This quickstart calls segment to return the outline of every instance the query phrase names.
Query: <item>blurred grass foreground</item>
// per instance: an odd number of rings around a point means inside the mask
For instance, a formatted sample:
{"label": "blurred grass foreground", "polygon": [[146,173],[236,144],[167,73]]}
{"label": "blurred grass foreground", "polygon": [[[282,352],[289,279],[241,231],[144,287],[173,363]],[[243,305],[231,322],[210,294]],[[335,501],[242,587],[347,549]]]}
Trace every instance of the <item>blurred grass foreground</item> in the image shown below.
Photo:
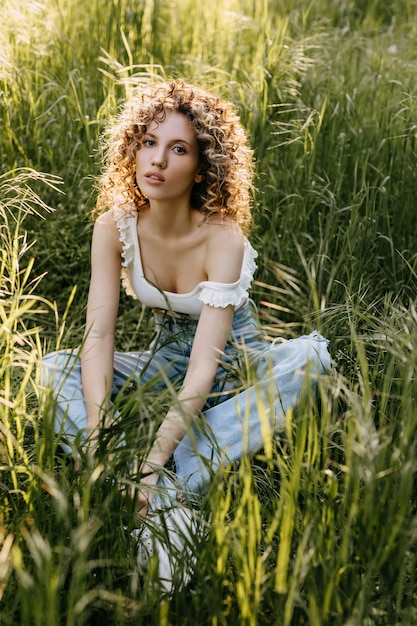
{"label": "blurred grass foreground", "polygon": [[[416,537],[417,349],[417,167],[417,0],[280,0],[180,0],[91,0],[50,0],[0,2],[0,243],[0,626],[185,625],[410,626],[417,623]],[[330,341],[335,371],[319,385],[318,399],[307,393],[295,414],[288,414],[284,436],[269,439],[262,453],[217,473],[202,509],[207,531],[194,545],[197,566],[189,584],[168,597],[161,595],[154,561],[145,576],[136,567],[136,545],[130,533],[136,522],[132,505],[123,499],[115,479],[130,484],[128,461],[109,447],[92,459],[80,451],[64,456],[52,428],[53,404],[38,392],[39,363],[43,354],[58,347],[76,347],[81,342],[89,273],[90,214],[95,198],[94,178],[101,168],[96,139],[122,99],[140,83],[177,75],[220,92],[236,104],[257,155],[257,187],[254,199],[255,228],[250,237],[261,255],[253,293],[267,335],[291,337],[317,327]],[[132,446],[146,448],[149,424],[160,420],[169,398],[142,390],[124,399],[125,419],[136,433]],[[122,297],[117,336],[118,350],[144,346],[153,332],[146,309]]]}

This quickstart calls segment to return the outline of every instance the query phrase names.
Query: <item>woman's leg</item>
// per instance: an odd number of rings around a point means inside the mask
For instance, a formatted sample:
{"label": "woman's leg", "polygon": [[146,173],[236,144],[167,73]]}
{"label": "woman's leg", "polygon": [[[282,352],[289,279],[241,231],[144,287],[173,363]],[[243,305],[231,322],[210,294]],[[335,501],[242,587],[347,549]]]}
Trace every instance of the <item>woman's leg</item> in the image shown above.
{"label": "woman's leg", "polygon": [[310,335],[287,341],[276,345],[272,344],[264,353],[265,358],[263,367],[259,369],[259,382],[233,397],[211,408],[204,412],[204,421],[196,422],[193,428],[184,438],[174,453],[177,475],[185,490],[194,493],[204,492],[213,474],[219,465],[238,459],[245,453],[253,453],[262,447],[266,436],[282,428],[285,423],[285,415],[289,407],[295,406],[305,384],[314,386],[318,376],[330,369],[330,358],[327,347],[327,341],[316,332]]}
{"label": "woman's leg", "polygon": [[[81,431],[87,427],[87,417],[81,382],[81,368],[77,350],[60,350],[46,355],[42,360],[41,369],[41,388],[52,396],[53,403],[52,408],[54,412],[55,432],[66,435],[70,438],[75,438]],[[65,450],[70,451],[69,446],[64,446]]]}
{"label": "woman's leg", "polygon": [[[87,427],[87,416],[81,381],[81,364],[78,350],[63,350],[50,353],[43,358],[41,368],[41,385],[43,389],[50,392],[52,396],[55,426],[55,432],[63,435],[69,442],[80,436]],[[163,369],[166,378],[172,378],[175,373],[169,359],[163,351],[150,351],[125,353],[115,352],[114,357],[114,371],[113,394],[117,393],[129,380],[145,382],[152,380],[154,388],[161,388],[165,386],[163,379],[160,374]],[[63,449],[69,452],[71,447],[63,444]]]}

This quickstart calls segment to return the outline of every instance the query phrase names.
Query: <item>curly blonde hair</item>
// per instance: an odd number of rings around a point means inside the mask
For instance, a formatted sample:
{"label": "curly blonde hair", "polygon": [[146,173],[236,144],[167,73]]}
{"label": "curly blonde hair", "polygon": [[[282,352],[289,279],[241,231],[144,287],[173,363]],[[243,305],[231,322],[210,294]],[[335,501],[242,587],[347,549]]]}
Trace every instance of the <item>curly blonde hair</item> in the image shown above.
{"label": "curly blonde hair", "polygon": [[171,82],[149,86],[135,93],[109,127],[104,138],[105,169],[99,179],[99,191],[95,212],[96,216],[113,206],[116,196],[123,209],[123,197],[127,211],[134,204],[138,211],[149,202],[136,184],[136,153],[141,147],[142,139],[150,123],[156,119],[161,121],[169,110],[185,114],[195,130],[199,149],[200,169],[204,179],[194,185],[191,198],[191,206],[208,216],[217,213],[236,221],[246,233],[251,222],[250,204],[253,179],[253,152],[248,145],[246,133],[232,104],[198,87],[178,79]]}

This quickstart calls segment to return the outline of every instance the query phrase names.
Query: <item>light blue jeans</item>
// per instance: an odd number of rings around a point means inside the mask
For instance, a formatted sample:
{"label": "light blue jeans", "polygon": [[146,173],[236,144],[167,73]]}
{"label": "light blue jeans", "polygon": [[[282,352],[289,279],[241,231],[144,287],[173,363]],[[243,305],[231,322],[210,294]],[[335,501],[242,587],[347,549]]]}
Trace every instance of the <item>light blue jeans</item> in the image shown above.
{"label": "light blue jeans", "polygon": [[[176,449],[174,457],[177,482],[181,489],[189,494],[204,493],[213,474],[220,465],[239,459],[244,453],[253,453],[264,445],[266,437],[283,428],[287,408],[295,406],[305,385],[314,386],[318,376],[330,369],[330,358],[326,340],[317,332],[294,339],[272,342],[265,340],[251,309],[254,305],[248,302],[235,312],[232,330],[217,372],[211,395],[204,410]],[[183,380],[187,367],[198,320],[188,315],[154,311],[157,335],[147,351],[114,354],[114,394],[130,380],[140,384],[148,383],[155,390],[164,388],[168,382],[175,385]],[[52,390],[56,405],[55,429],[70,443],[88,426],[81,382],[81,369],[78,351],[62,350],[46,355],[42,363],[42,385]]]}

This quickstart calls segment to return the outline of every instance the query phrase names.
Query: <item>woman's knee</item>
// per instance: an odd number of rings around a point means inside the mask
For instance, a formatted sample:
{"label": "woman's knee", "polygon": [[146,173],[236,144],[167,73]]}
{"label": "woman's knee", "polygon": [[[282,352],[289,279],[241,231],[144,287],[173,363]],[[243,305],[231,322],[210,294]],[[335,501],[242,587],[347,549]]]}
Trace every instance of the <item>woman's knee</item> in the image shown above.
{"label": "woman's knee", "polygon": [[55,387],[58,382],[64,377],[67,377],[76,367],[79,360],[78,354],[78,350],[59,350],[47,354],[42,358],[40,370],[40,376],[41,384],[46,387]]}
{"label": "woman's knee", "polygon": [[327,372],[330,368],[330,357],[328,349],[328,344],[327,340],[317,333],[304,338],[303,343],[306,366],[311,374],[319,374]]}

